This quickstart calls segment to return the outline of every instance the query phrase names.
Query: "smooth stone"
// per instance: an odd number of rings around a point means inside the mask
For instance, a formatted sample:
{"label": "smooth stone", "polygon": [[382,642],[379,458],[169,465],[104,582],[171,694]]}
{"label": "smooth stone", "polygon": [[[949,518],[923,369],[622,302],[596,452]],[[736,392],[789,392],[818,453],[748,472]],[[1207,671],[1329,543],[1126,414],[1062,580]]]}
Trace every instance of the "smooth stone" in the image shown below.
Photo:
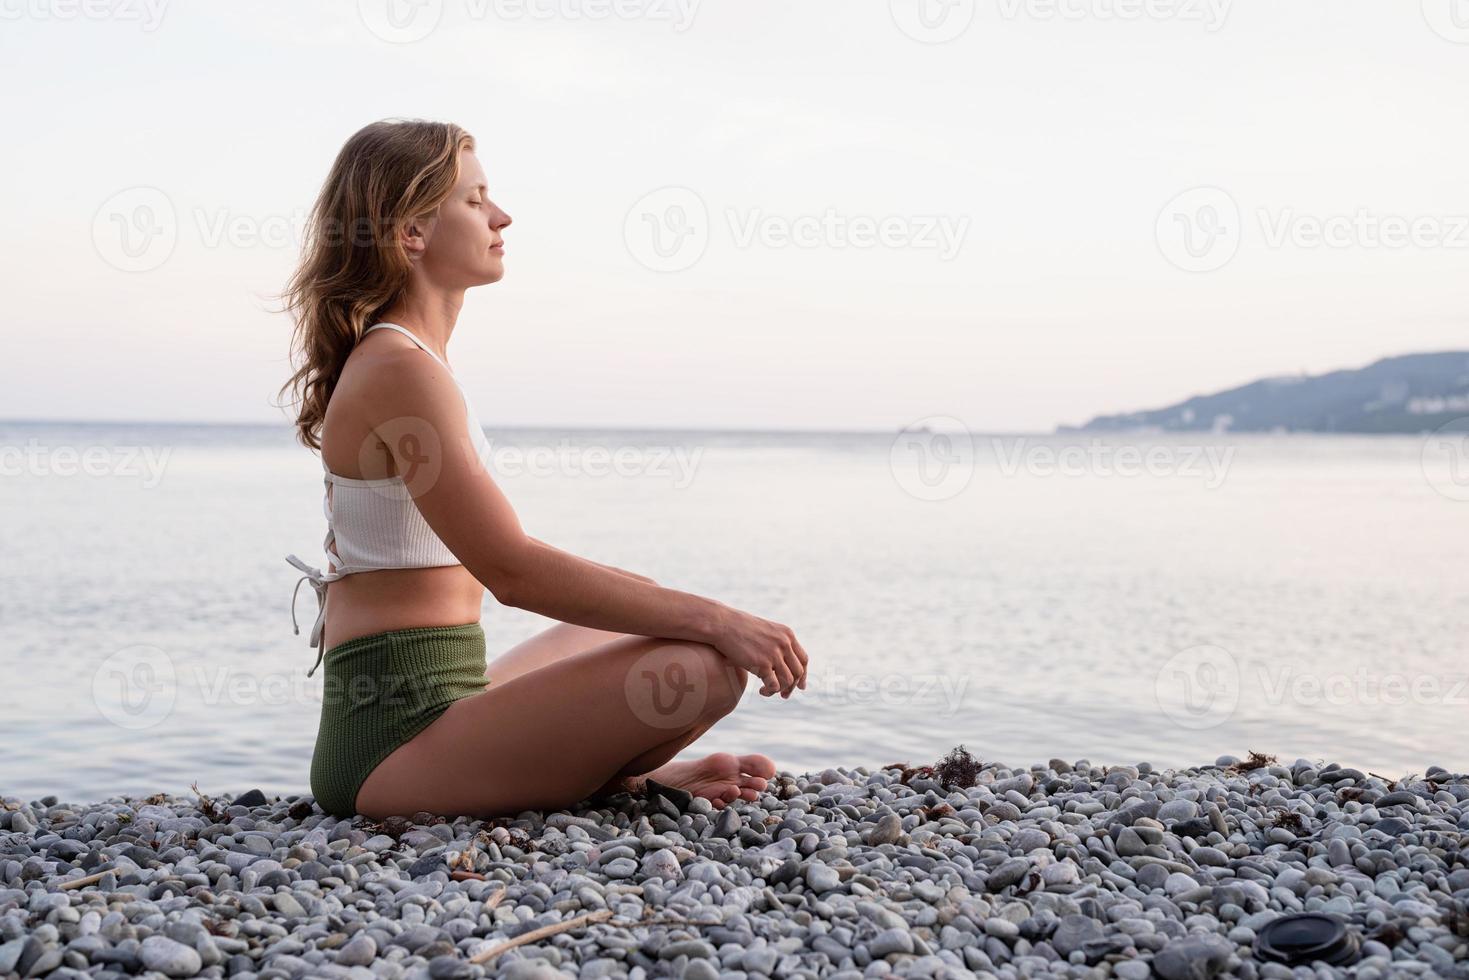
{"label": "smooth stone", "polygon": [[910,954],[914,952],[914,937],[909,931],[902,929],[883,929],[867,943],[868,951],[875,960],[895,953]]}
{"label": "smooth stone", "polygon": [[203,969],[202,957],[195,949],[161,935],[152,935],[143,940],[139,952],[139,958],[145,968],[162,973],[170,977],[193,977]]}
{"label": "smooth stone", "polygon": [[1101,923],[1091,917],[1083,915],[1068,915],[1062,917],[1050,941],[1052,947],[1064,958],[1069,958],[1073,952],[1082,951],[1086,943],[1103,938],[1104,933]]}
{"label": "smooth stone", "polygon": [[1232,945],[1218,936],[1196,936],[1169,943],[1160,950],[1152,961],[1153,970],[1164,980],[1207,980],[1221,972],[1225,967],[1233,950]]}

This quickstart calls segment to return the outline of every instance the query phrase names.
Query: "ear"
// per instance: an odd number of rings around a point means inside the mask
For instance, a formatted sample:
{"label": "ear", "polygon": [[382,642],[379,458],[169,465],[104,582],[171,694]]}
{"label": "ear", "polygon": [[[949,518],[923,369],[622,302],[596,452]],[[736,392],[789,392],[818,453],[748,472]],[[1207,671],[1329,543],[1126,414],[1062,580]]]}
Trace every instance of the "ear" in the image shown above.
{"label": "ear", "polygon": [[426,215],[412,219],[402,227],[398,236],[407,253],[411,261],[420,258],[427,247],[427,241],[432,229],[433,221],[432,216]]}

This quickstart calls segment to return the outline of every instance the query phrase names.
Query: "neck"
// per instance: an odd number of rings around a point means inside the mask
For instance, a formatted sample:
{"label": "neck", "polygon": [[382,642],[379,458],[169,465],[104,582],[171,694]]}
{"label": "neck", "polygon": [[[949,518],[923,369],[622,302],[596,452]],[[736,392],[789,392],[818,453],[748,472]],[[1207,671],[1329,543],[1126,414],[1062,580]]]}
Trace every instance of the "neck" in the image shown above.
{"label": "neck", "polygon": [[450,291],[415,289],[411,286],[403,296],[383,313],[380,319],[385,322],[395,323],[411,331],[447,363],[447,344],[454,329],[464,296],[464,290]]}

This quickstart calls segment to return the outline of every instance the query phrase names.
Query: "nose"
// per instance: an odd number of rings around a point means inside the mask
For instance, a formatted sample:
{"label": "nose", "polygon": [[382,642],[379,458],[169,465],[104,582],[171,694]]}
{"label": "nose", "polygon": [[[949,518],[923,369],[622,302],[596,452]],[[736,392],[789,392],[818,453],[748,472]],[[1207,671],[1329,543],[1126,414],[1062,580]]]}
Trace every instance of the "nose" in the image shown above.
{"label": "nose", "polygon": [[492,220],[491,227],[497,231],[509,226],[512,222],[511,216],[506,212],[496,206],[492,215]]}

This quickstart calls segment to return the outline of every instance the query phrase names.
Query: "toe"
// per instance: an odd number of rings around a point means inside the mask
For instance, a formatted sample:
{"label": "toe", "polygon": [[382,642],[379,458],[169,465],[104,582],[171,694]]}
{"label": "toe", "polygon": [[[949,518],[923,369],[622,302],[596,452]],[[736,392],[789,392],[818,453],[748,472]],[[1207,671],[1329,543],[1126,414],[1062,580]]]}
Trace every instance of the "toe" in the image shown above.
{"label": "toe", "polygon": [[756,753],[739,756],[738,761],[739,771],[751,775],[757,776],[772,777],[776,772],[776,767],[772,759],[765,755]]}

